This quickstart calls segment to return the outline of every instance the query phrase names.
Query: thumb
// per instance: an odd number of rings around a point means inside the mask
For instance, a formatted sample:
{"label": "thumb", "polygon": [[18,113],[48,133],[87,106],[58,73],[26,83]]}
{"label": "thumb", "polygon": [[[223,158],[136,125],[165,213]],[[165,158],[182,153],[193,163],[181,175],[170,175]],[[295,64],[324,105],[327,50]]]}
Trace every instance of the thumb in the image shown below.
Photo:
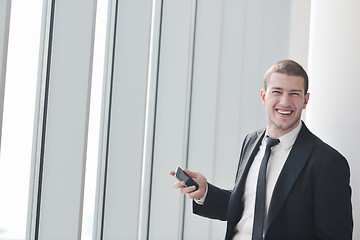
{"label": "thumb", "polygon": [[196,173],[187,169],[183,169],[184,172],[192,178],[196,178],[197,174],[196,176]]}

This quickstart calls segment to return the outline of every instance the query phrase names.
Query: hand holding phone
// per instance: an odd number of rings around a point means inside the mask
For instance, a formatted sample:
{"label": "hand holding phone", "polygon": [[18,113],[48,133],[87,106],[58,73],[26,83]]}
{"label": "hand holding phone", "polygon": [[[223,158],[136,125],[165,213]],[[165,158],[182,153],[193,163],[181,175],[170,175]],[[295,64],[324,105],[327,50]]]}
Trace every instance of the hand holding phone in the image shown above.
{"label": "hand holding phone", "polygon": [[186,187],[194,186],[197,188],[193,191],[195,191],[199,189],[199,185],[189,176],[179,167],[178,167],[175,172],[175,178],[179,180],[180,181],[184,181]]}

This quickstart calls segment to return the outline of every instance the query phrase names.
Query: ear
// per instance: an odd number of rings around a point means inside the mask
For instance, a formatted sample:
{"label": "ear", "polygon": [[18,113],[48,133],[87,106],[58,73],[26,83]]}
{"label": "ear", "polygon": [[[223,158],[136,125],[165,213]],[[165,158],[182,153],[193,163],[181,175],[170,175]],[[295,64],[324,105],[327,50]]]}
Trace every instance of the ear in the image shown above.
{"label": "ear", "polygon": [[309,99],[310,93],[306,93],[305,95],[303,109],[305,109],[308,103]]}
{"label": "ear", "polygon": [[265,105],[265,102],[266,90],[262,89],[261,88],[260,95],[262,102],[262,104]]}

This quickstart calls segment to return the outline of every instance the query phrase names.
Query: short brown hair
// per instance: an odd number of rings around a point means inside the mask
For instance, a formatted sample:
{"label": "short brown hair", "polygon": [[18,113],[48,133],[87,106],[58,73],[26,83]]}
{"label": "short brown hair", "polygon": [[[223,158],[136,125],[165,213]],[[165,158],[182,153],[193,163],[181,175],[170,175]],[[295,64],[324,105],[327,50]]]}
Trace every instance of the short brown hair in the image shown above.
{"label": "short brown hair", "polygon": [[264,76],[263,86],[266,91],[268,89],[267,88],[271,74],[275,72],[280,73],[281,73],[292,76],[298,76],[303,77],[304,81],[304,94],[306,94],[308,90],[308,76],[306,72],[301,65],[296,62],[292,60],[283,60],[276,63],[271,66],[267,71]]}

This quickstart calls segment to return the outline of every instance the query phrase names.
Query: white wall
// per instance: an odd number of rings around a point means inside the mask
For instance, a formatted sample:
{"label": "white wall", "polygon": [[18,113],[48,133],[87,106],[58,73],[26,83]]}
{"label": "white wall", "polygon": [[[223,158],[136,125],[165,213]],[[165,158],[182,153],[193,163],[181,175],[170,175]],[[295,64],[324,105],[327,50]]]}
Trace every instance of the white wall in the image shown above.
{"label": "white wall", "polygon": [[360,130],[359,125],[360,114],[359,109],[359,102],[360,76],[358,72],[360,64],[360,29],[358,25],[360,21],[360,17],[358,13],[360,9],[360,2],[356,0],[339,1],[333,0],[329,1],[325,0],[313,0],[311,7],[311,21],[309,63],[310,90],[310,99],[307,111],[307,122],[312,131],[317,134],[325,141],[340,151],[348,160],[351,170],[351,184],[353,192],[352,200],[355,225],[353,239],[360,239],[360,231],[359,227],[360,217],[360,190],[358,186],[360,179],[359,171],[360,167],[359,158],[360,154],[359,141]]}

